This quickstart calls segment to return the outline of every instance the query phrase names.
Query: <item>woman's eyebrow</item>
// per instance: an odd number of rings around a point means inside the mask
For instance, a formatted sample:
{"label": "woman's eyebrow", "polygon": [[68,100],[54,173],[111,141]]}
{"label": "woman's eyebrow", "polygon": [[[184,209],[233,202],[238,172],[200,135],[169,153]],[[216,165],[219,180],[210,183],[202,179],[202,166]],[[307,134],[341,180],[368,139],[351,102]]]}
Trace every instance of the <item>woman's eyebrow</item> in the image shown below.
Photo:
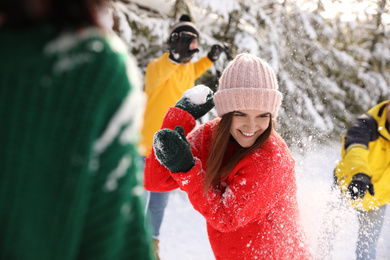
{"label": "woman's eyebrow", "polygon": [[258,115],[260,116],[267,116],[271,114],[268,112],[264,113]]}
{"label": "woman's eyebrow", "polygon": [[240,111],[234,111],[234,113],[245,115],[246,115],[246,114]]}

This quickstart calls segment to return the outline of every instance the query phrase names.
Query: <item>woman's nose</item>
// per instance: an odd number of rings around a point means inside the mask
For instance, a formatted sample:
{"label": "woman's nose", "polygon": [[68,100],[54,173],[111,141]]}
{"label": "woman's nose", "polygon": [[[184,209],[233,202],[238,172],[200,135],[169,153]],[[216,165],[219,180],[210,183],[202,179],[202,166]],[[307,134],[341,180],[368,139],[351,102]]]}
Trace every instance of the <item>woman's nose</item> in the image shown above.
{"label": "woman's nose", "polygon": [[250,132],[255,132],[257,129],[257,125],[255,120],[249,119],[246,124],[247,124],[248,130]]}

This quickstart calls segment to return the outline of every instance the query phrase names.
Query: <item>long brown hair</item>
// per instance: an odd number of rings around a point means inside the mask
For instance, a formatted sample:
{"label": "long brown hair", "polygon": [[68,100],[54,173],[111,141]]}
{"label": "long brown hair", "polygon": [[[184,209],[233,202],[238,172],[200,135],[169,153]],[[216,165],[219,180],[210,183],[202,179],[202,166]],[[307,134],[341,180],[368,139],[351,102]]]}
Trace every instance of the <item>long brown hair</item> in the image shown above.
{"label": "long brown hair", "polygon": [[239,146],[239,148],[234,152],[232,156],[222,168],[222,166],[229,141],[231,137],[230,133],[230,129],[233,118],[234,112],[230,112],[222,116],[221,120],[219,122],[213,135],[213,139],[212,146],[207,162],[207,167],[205,177],[204,189],[204,193],[207,193],[208,188],[211,186],[215,188],[219,188],[220,180],[227,178],[230,173],[234,168],[240,160],[242,160],[245,156],[262,147],[263,144],[267,141],[271,134],[273,127],[272,117],[267,128],[258,138],[254,144],[250,147],[246,148]]}

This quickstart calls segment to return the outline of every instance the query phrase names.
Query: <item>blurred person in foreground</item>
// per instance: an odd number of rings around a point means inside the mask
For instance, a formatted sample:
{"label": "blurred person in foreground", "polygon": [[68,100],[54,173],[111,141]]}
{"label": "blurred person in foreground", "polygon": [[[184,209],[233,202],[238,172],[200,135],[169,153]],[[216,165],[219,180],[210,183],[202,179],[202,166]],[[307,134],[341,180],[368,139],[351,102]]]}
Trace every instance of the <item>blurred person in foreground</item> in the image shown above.
{"label": "blurred person in foreground", "polygon": [[138,177],[140,160],[136,150],[136,142],[138,118],[143,112],[143,95],[137,73],[138,68],[121,40],[112,33],[103,30],[98,21],[98,9],[106,7],[104,1],[94,0],[27,0],[13,1],[0,1],[0,145],[0,259],[15,260],[44,260],[99,259],[105,260],[136,259],[152,259],[151,239],[145,227],[142,192]]}
{"label": "blurred person in foreground", "polygon": [[[336,166],[335,173],[335,185],[340,190],[348,205],[356,210],[358,221],[358,235],[356,247],[356,259],[376,259],[376,248],[383,222],[387,205],[390,201],[390,128],[389,124],[390,120],[390,102],[387,100],[378,104],[365,113],[354,120],[347,129],[347,133],[342,138],[342,149],[341,154],[342,158]],[[343,228],[339,222],[329,223],[329,220],[325,220],[325,236],[321,242],[318,256],[324,259],[330,257],[331,252],[333,247],[332,242],[337,230],[330,228],[336,225],[338,230]],[[333,210],[341,207],[331,204],[328,210]]]}
{"label": "blurred person in foreground", "polygon": [[[205,73],[219,57],[222,52],[228,49],[227,44],[214,44],[207,55],[192,63],[191,61],[195,53],[199,52],[198,45],[199,35],[199,31],[191,19],[187,14],[183,14],[180,18],[179,22],[172,27],[169,40],[169,51],[165,52],[162,56],[151,61],[147,66],[145,74],[145,92],[148,98],[144,118],[144,123],[142,131],[141,147],[144,158],[149,155],[153,142],[153,136],[160,128],[165,114],[169,107],[173,106],[181,97],[184,92],[194,86],[195,80]],[[158,257],[160,228],[162,223],[164,213],[169,197],[169,192],[151,192],[149,195],[148,210],[151,222],[156,255]]]}

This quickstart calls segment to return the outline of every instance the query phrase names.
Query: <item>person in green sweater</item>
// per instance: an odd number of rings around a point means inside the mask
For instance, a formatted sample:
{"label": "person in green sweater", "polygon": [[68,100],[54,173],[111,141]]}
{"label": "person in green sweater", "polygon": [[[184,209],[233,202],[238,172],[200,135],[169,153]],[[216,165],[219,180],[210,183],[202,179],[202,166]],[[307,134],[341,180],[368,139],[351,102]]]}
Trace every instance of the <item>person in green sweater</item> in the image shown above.
{"label": "person in green sweater", "polygon": [[143,95],[135,61],[121,40],[112,33],[104,31],[98,22],[97,10],[104,7],[103,1],[93,0],[9,0],[0,2],[0,146],[0,260],[63,260],[92,259],[96,260],[153,259],[151,244],[151,234],[145,224],[143,190],[140,180],[140,158],[137,150],[139,117],[142,117]]}

